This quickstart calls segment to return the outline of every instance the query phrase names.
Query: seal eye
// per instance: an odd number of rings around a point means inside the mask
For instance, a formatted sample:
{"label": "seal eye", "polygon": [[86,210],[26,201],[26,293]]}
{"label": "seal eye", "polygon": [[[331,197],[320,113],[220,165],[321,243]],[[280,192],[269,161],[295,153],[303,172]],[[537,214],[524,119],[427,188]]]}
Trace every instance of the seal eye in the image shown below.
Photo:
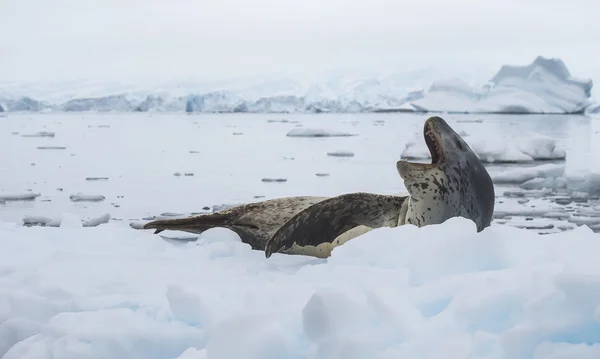
{"label": "seal eye", "polygon": [[459,150],[463,150],[463,146],[460,140],[457,140],[456,142],[456,146],[457,146]]}

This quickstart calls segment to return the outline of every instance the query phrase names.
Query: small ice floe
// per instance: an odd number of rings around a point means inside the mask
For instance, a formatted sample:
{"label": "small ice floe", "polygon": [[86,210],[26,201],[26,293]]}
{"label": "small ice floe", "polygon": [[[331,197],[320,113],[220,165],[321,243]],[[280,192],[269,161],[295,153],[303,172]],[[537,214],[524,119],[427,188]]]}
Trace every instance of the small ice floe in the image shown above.
{"label": "small ice floe", "polygon": [[42,150],[64,150],[67,148],[63,146],[38,146],[37,149]]}
{"label": "small ice floe", "polygon": [[104,224],[109,222],[110,220],[110,214],[108,213],[103,214],[103,215],[85,220],[83,221],[82,222],[83,227],[95,227],[101,225],[99,224]]}
{"label": "small ice floe", "polygon": [[476,118],[478,119],[457,119],[456,122],[459,123],[481,123],[484,121],[480,118]]}
{"label": "small ice floe", "polygon": [[287,182],[287,179],[285,178],[262,178],[261,182]]}
{"label": "small ice floe", "polygon": [[167,212],[163,212],[165,213],[161,213],[160,215],[166,217],[183,217],[186,215],[182,213]]}
{"label": "small ice floe", "polygon": [[183,176],[194,176],[194,173],[189,172],[187,172],[183,174],[185,175]]}
{"label": "small ice floe", "polygon": [[291,121],[284,119],[270,119],[272,120],[267,120],[268,123],[287,123]]}
{"label": "small ice floe", "polygon": [[28,134],[22,134],[21,137],[55,137],[55,133],[53,132],[49,132],[43,131],[41,132],[34,133]]}
{"label": "small ice floe", "polygon": [[109,177],[86,177],[85,180],[88,181],[96,181],[109,180]]}
{"label": "small ice floe", "polygon": [[567,221],[571,223],[573,223],[577,225],[589,225],[587,226],[596,225],[600,225],[600,217],[589,217],[572,215]]}
{"label": "small ice floe", "polygon": [[239,132],[233,132],[233,135],[242,135],[245,133]]}
{"label": "small ice floe", "polygon": [[499,209],[494,211],[493,218],[502,218],[516,216],[521,216],[540,217],[549,212],[549,209],[539,208],[530,208],[524,209],[520,208],[511,209],[501,210]]}
{"label": "small ice floe", "polygon": [[52,225],[53,219],[49,217],[43,216],[27,216],[23,218],[23,225],[28,227],[32,226],[54,226],[58,227],[60,223],[60,221]]}
{"label": "small ice floe", "polygon": [[510,183],[519,184],[538,178],[552,178],[563,177],[565,170],[565,166],[562,164],[544,164],[536,166],[516,168],[512,169],[502,169],[502,171],[498,173],[491,172],[491,176],[494,182],[495,183]]}
{"label": "small ice floe", "polygon": [[179,176],[177,177],[181,176],[181,173],[180,172],[176,172],[175,171],[174,176]]}
{"label": "small ice floe", "polygon": [[555,198],[551,200],[557,204],[562,205],[568,205],[572,203],[574,201],[569,197],[557,197],[559,198]]}
{"label": "small ice floe", "polygon": [[568,212],[556,211],[551,211],[542,215],[543,218],[547,218],[554,219],[563,220],[567,219],[571,217],[571,214],[567,213]]}
{"label": "small ice floe", "polygon": [[354,157],[354,153],[350,151],[337,150],[339,151],[335,151],[327,152],[327,156],[338,157]]}
{"label": "small ice floe", "polygon": [[343,137],[358,136],[355,134],[351,134],[351,133],[328,130],[316,128],[296,128],[289,131],[286,136],[291,137]]}
{"label": "small ice floe", "polygon": [[530,223],[526,224],[520,223],[507,223],[510,225],[514,227],[522,229],[537,230],[545,230],[552,229],[554,228],[554,224],[550,223],[549,224],[539,223]]}
{"label": "small ice floe", "polygon": [[315,175],[318,177],[326,177],[330,175],[329,173],[316,173]]}
{"label": "small ice floe", "polygon": [[188,152],[191,154],[199,154],[199,151],[195,151],[193,150]]}
{"label": "small ice floe", "polygon": [[88,227],[95,227],[110,221],[110,214],[107,213],[97,217],[95,217],[82,221],[76,214],[66,213],[59,218],[52,218],[45,216],[27,216],[23,218],[23,225],[29,227],[33,226],[54,227],[62,227],[60,228],[69,227],[73,228]]}
{"label": "small ice floe", "polygon": [[69,197],[71,201],[76,201],[74,202],[81,201],[89,201],[96,202],[105,200],[105,196],[101,195],[84,194],[84,193],[79,192]]}
{"label": "small ice floe", "polygon": [[110,125],[98,125],[97,128],[110,128]]}
{"label": "small ice floe", "polygon": [[37,197],[41,195],[40,193],[28,192],[24,192],[26,193],[0,193],[0,201],[20,201],[33,200]]}

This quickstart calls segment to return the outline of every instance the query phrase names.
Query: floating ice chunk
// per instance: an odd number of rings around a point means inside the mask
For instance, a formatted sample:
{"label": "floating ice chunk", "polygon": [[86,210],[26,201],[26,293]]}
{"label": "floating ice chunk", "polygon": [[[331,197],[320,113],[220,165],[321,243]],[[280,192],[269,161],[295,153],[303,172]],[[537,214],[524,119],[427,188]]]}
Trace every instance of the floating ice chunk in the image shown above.
{"label": "floating ice chunk", "polygon": [[281,183],[283,182],[287,182],[287,179],[285,178],[262,178],[261,182],[277,182]]}
{"label": "floating ice chunk", "polygon": [[32,200],[41,195],[40,193],[26,192],[24,193],[0,193],[0,200],[3,201],[15,201]]}
{"label": "floating ice chunk", "polygon": [[357,136],[354,134],[344,132],[315,128],[294,128],[287,133],[287,137],[342,137]]}
{"label": "floating ice chunk", "polygon": [[333,151],[327,152],[327,156],[336,157],[354,157],[354,153],[350,151],[338,150],[337,151]]}
{"label": "floating ice chunk", "polygon": [[540,177],[541,178],[554,178],[563,176],[565,171],[565,166],[562,164],[544,164],[530,167],[524,167],[509,169],[504,169],[499,173],[493,173],[491,176],[495,183],[522,183],[526,181]]}
{"label": "floating ice chunk", "polygon": [[30,134],[22,134],[21,137],[55,137],[55,133],[54,132],[50,132],[42,131],[43,132],[39,132]]}
{"label": "floating ice chunk", "polygon": [[95,201],[93,202],[101,201],[105,200],[105,196],[101,195],[86,194],[79,192],[75,194],[70,196],[70,200],[73,201]]}
{"label": "floating ice chunk", "polygon": [[45,226],[51,222],[52,222],[52,218],[43,216],[27,216],[23,218],[23,224],[26,226],[38,225]]}
{"label": "floating ice chunk", "polygon": [[566,158],[566,152],[562,147],[558,146],[555,139],[540,134],[534,133],[517,141],[517,146],[521,152],[529,156],[534,160],[562,160]]}
{"label": "floating ice chunk", "polygon": [[82,223],[84,227],[95,227],[101,225],[99,224],[104,224],[109,222],[111,217],[109,213],[106,213],[106,214],[86,220]]}
{"label": "floating ice chunk", "polygon": [[42,150],[64,150],[67,148],[63,146],[38,146],[37,149]]}

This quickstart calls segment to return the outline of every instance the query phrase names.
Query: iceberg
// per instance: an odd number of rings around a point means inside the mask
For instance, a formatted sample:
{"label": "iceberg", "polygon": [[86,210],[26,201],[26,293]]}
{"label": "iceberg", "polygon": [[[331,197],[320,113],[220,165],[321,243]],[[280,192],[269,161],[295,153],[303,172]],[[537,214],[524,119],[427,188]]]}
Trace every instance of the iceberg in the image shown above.
{"label": "iceberg", "polygon": [[74,111],[96,111],[100,112],[119,111],[133,111],[137,106],[135,99],[131,98],[128,95],[122,94],[104,97],[75,99],[68,101],[60,106],[61,110],[69,112]]}
{"label": "iceberg", "polygon": [[538,56],[532,63],[526,66],[504,65],[490,81],[479,89],[473,88],[463,80],[455,79],[434,82],[425,97],[410,103],[417,111],[436,112],[475,113],[494,113],[529,114],[533,113],[572,114],[581,114],[591,104],[590,100],[593,83],[591,79],[579,79],[572,77],[562,60],[554,58],[550,59]]}
{"label": "iceberg", "polygon": [[[566,152],[564,148],[557,144],[556,140],[538,133],[528,133],[519,138],[513,138],[507,135],[500,135],[493,140],[479,136],[471,136],[463,131],[461,135],[468,138],[467,142],[476,155],[485,163],[523,163],[539,161],[564,161],[566,158]],[[415,134],[406,144],[400,158],[406,159],[429,160],[431,157],[428,149],[426,145],[422,140],[422,134]]]}
{"label": "iceberg", "polygon": [[52,108],[51,104],[44,101],[39,101],[29,97],[24,96],[14,99],[4,98],[0,98],[0,112],[38,112],[50,109]]}

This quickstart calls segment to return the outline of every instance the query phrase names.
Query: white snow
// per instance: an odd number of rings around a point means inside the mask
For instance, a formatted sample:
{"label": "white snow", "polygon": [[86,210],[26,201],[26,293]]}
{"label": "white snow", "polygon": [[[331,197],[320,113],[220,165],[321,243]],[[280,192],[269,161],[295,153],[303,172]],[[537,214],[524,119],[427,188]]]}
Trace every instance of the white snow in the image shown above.
{"label": "white snow", "polygon": [[582,80],[573,78],[561,59],[550,59],[539,56],[530,64],[526,66],[518,66],[504,65],[488,84],[477,90],[459,79],[444,80],[433,83],[429,90],[422,99],[410,103],[418,110],[465,113],[583,113],[585,108],[591,105],[590,98],[593,84],[591,80]]}
{"label": "white snow", "polygon": [[79,192],[75,194],[74,194],[69,197],[71,201],[102,201],[106,199],[106,197],[102,195],[96,194],[87,194]]}
{"label": "white snow", "polygon": [[357,136],[354,134],[332,130],[317,128],[294,128],[289,131],[285,136],[292,137],[342,137]]}
{"label": "white snow", "polygon": [[[517,138],[512,135],[495,133],[491,136],[485,132],[479,131],[475,135],[471,135],[463,131],[461,135],[476,154],[483,162],[492,163],[511,163],[528,162],[546,160],[564,160],[566,157],[566,151],[559,145],[555,139],[536,133],[526,133]],[[411,140],[407,142],[401,156],[402,158],[415,159],[430,159],[430,153],[423,139],[422,133],[417,133]]]}
{"label": "white snow", "polygon": [[338,247],[327,260],[277,254],[270,258],[242,243],[231,231],[215,229],[204,233],[195,243],[172,243],[144,231],[136,231],[122,224],[111,223],[92,229],[84,228],[76,221],[58,228],[24,227],[0,221],[0,354],[4,359],[55,358],[258,358],[518,358],[596,358],[600,351],[600,266],[595,255],[600,249],[600,236],[584,226],[573,231],[542,236],[531,231],[495,225],[478,234],[472,221],[456,217],[443,224],[419,229],[413,226],[377,229]]}

